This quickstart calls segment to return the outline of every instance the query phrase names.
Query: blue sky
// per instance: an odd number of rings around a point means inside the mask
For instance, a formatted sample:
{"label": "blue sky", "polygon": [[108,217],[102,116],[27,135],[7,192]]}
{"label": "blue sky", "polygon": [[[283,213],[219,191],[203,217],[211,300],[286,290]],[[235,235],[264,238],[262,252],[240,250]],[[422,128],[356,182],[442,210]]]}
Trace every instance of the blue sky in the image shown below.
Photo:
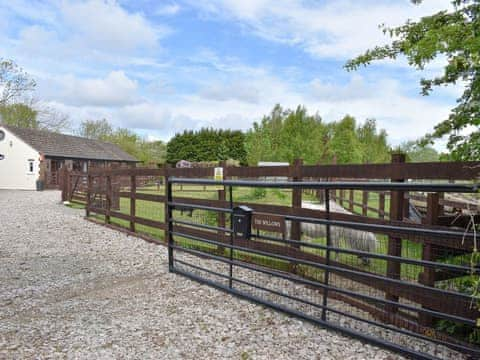
{"label": "blue sky", "polygon": [[441,71],[442,60],[434,61],[423,74],[409,68],[403,58],[396,62],[386,61],[350,74],[342,68],[346,61],[368,48],[389,41],[378,28],[378,24],[398,25],[450,6],[450,0],[425,0],[421,6],[414,6],[407,0],[304,0],[234,0],[48,1],[0,0],[0,57],[13,59],[37,79],[38,87],[34,95],[42,105],[52,107],[68,114],[74,127],[83,119],[106,118],[116,125],[130,128],[151,139],[165,139],[186,128],[194,129],[207,126],[246,130],[277,103],[293,108],[300,104],[305,105],[311,113],[318,112],[325,121],[337,120],[349,113],[361,121],[373,117],[386,129],[393,144],[419,137],[447,116],[462,88],[445,88],[428,97],[421,96],[418,81],[422,76],[431,76]]}

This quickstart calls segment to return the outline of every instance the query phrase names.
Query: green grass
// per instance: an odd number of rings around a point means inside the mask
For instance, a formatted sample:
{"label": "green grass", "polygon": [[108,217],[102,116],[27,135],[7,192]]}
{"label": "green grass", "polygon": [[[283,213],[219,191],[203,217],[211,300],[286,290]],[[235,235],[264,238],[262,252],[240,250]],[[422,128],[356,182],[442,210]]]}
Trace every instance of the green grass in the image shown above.
{"label": "green grass", "polygon": [[[233,192],[235,202],[243,202],[290,206],[292,194],[291,189],[267,189],[260,191],[250,188],[244,188],[234,187]],[[218,199],[218,187],[187,185],[174,185],[173,197],[178,197],[208,199]],[[386,275],[387,261],[379,259],[371,259],[369,264],[365,265],[354,255],[341,253],[337,256],[339,262],[382,275]],[[136,199],[136,216],[147,219],[164,222],[164,203],[154,202]],[[217,225],[217,213],[201,210],[195,210],[193,219],[179,211],[174,211],[174,218],[212,225]],[[422,259],[422,245],[408,240],[402,240],[402,256],[413,259]],[[419,274],[423,271],[423,267],[414,265],[401,264],[401,278],[410,281],[417,281]],[[164,242],[164,231],[153,227],[136,224],[136,231]],[[255,262],[277,264],[283,269],[286,265],[275,259],[269,259],[240,252],[235,255],[244,258],[252,258]],[[136,190],[140,193],[163,195],[165,191],[164,186],[151,185],[140,187]],[[191,246],[209,251],[217,247],[200,243],[190,240],[182,239],[181,246]],[[384,235],[376,235],[379,242],[378,254],[387,254],[388,246],[388,237]],[[116,210],[124,214],[130,214],[130,199],[121,197],[120,202],[120,209]],[[111,217],[111,223],[129,230],[130,225],[129,221]],[[369,193],[369,206],[378,208],[378,193]],[[325,251],[305,246],[301,246],[303,251],[314,253],[320,256],[325,256]],[[325,245],[325,238],[302,240]],[[362,191],[354,191],[355,201],[362,202]],[[309,201],[317,201],[312,194],[303,194],[303,199]],[[385,209],[389,208],[389,196],[385,198]],[[92,216],[100,220],[104,220],[103,216],[97,214]],[[81,208],[82,205],[72,203],[71,207]],[[369,211],[369,216],[376,217],[376,213]],[[226,226],[229,227],[229,216],[226,216]],[[332,253],[332,258],[335,259],[335,253]],[[361,211],[359,207],[355,210]],[[345,247],[344,243],[341,247]]]}

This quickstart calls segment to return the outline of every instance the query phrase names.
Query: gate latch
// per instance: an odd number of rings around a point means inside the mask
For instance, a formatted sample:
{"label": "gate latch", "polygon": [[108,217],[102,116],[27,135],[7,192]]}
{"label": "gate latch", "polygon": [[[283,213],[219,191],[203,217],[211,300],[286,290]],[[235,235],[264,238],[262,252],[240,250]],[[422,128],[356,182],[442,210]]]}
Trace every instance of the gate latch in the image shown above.
{"label": "gate latch", "polygon": [[233,229],[235,237],[243,239],[249,239],[251,235],[251,219],[253,210],[246,206],[238,206],[233,208]]}

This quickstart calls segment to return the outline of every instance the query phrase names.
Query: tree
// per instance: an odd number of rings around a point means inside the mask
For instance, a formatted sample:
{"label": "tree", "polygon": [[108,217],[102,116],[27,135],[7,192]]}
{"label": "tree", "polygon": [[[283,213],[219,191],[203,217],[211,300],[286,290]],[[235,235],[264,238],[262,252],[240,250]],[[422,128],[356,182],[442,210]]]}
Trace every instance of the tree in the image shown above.
{"label": "tree", "polygon": [[361,145],[362,163],[382,163],[390,161],[390,154],[391,150],[387,141],[387,134],[384,129],[378,130],[375,119],[367,119],[364,124],[359,126],[356,131],[358,139]]}
{"label": "tree", "polygon": [[111,137],[113,133],[113,129],[110,123],[105,119],[98,120],[86,120],[82,121],[77,132],[79,136],[91,139],[101,140],[105,140],[110,137]]}
{"label": "tree", "polygon": [[264,116],[260,123],[254,122],[253,126],[246,134],[245,146],[247,153],[247,162],[251,165],[256,165],[260,161],[278,161],[293,162],[294,159],[301,158],[308,164],[315,164],[324,156],[325,144],[325,140],[327,133],[327,128],[322,122],[320,116],[316,115],[309,115],[306,109],[302,106],[298,106],[296,110],[284,109],[278,103],[268,116]]}
{"label": "tree", "polygon": [[151,142],[143,140],[139,144],[139,148],[136,156],[138,160],[147,165],[157,165],[162,164],[166,162],[166,144],[162,141],[151,141]]}
{"label": "tree", "polygon": [[246,154],[244,144],[244,134],[240,131],[208,129],[204,128],[197,132],[191,131],[185,131],[174,136],[167,144],[167,163],[174,164],[181,160],[185,160],[197,162],[204,161],[215,161],[232,159],[240,161],[243,165],[246,161]]}
{"label": "tree", "polygon": [[354,163],[362,163],[362,145],[359,140],[356,133],[356,121],[352,116],[347,115],[340,121],[331,125],[332,132],[329,144],[329,148],[331,153],[339,164]]}
{"label": "tree", "polygon": [[71,125],[70,120],[68,115],[52,107],[44,106],[35,106],[34,107],[38,113],[38,123],[40,128],[55,132],[62,132],[71,129]]}
{"label": "tree", "polygon": [[352,116],[347,116],[339,122],[324,123],[318,114],[309,115],[304,106],[298,106],[296,110],[283,109],[280,105],[276,105],[268,116],[264,116],[260,123],[254,122],[252,128],[247,132],[245,142],[248,164],[255,165],[260,161],[268,161],[291,162],[298,158],[302,158],[306,164],[330,163],[335,159],[339,163],[385,162],[389,160],[390,148],[387,143],[387,135],[385,130],[378,130],[374,119],[367,120],[364,124],[357,127],[356,121]]}
{"label": "tree", "polygon": [[13,61],[0,58],[0,87],[1,91],[0,98],[0,112],[4,123],[14,126],[23,127],[44,129],[58,132],[69,128],[69,120],[67,115],[51,107],[46,106],[35,100],[27,95],[35,90],[36,86],[36,82],[21,68]]}
{"label": "tree", "polygon": [[[457,106],[452,109],[449,117],[435,126],[434,131],[423,138],[422,144],[432,143],[436,139],[448,136],[448,142],[447,146],[456,160],[471,160],[480,159],[480,4],[478,0],[455,0],[451,2],[454,8],[450,11],[446,10],[423,18],[416,22],[409,21],[404,25],[393,28],[383,27],[383,31],[394,39],[390,44],[383,46],[378,46],[351,60],[345,65],[347,70],[355,70],[361,65],[368,65],[373,61],[389,58],[394,59],[403,54],[411,66],[421,70],[429,63],[440,56],[446,57],[447,63],[441,75],[432,79],[421,79],[422,95],[429,95],[434,87],[455,84],[459,82],[465,85],[463,94],[457,101]],[[416,5],[423,0],[411,0]]]}
{"label": "tree", "polygon": [[2,89],[0,100],[0,107],[17,101],[27,93],[33,91],[36,86],[36,82],[21,68],[17,65],[14,61],[0,58],[0,89]]}
{"label": "tree", "polygon": [[409,141],[400,145],[400,151],[406,154],[408,162],[432,162],[440,160],[440,155],[433,147],[429,146],[421,146],[415,141]]}
{"label": "tree", "polygon": [[38,129],[40,124],[37,118],[38,112],[29,106],[25,104],[19,103],[12,104],[4,105],[0,106],[0,122],[1,122],[7,125],[25,128],[29,128]]}
{"label": "tree", "polygon": [[109,135],[102,137],[101,140],[109,142],[117,145],[123,150],[128,153],[136,157],[138,157],[141,139],[137,134],[130,130],[125,128],[117,128]]}
{"label": "tree", "polygon": [[166,145],[161,141],[155,141],[151,142],[147,141],[131,130],[126,128],[115,128],[105,119],[98,120],[83,120],[76,132],[78,136],[108,142],[116,145],[129,154],[135,157],[144,164],[149,165],[157,165],[165,162],[166,154]]}

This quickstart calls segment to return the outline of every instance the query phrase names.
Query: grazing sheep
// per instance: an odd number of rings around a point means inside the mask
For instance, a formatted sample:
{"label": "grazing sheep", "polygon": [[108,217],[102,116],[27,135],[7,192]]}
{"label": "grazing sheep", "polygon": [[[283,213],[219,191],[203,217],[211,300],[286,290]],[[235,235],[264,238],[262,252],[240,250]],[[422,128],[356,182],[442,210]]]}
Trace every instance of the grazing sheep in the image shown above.
{"label": "grazing sheep", "polygon": [[[378,247],[378,241],[374,233],[344,227],[330,226],[331,244],[334,247],[340,248],[342,239],[344,240],[346,247],[351,249],[368,252],[375,252]],[[304,222],[305,223],[301,223],[301,229],[302,235],[311,238],[326,237],[326,226],[324,225]],[[330,211],[335,213],[352,214],[348,211],[333,201],[330,201]],[[325,204],[315,204],[307,202],[302,202],[302,208],[325,211]],[[291,225],[291,221],[287,221],[286,226],[286,231],[287,235],[290,235]],[[359,256],[365,266],[370,263],[369,258]],[[335,259],[338,260],[338,252],[336,252]]]}

